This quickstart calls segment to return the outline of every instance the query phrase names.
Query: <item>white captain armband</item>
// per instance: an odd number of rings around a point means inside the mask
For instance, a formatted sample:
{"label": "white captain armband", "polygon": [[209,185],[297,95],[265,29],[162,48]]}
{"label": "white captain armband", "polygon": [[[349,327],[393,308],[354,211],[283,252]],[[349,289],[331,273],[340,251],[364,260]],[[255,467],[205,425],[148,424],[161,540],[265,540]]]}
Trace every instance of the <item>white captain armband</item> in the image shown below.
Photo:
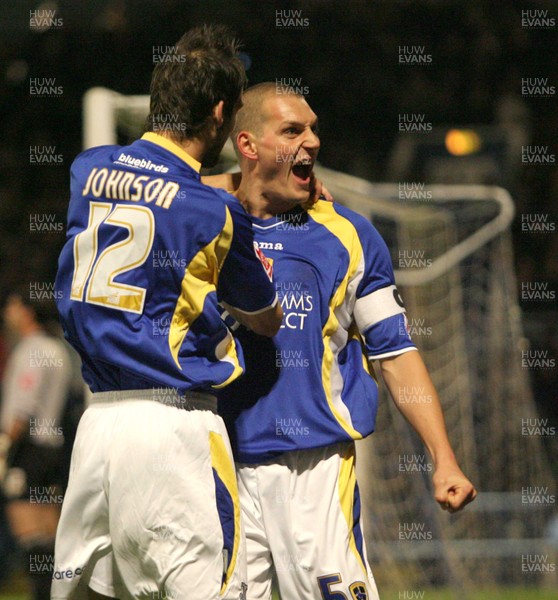
{"label": "white captain armband", "polygon": [[363,332],[373,325],[385,319],[405,312],[404,304],[395,285],[393,285],[377,290],[361,298],[358,298],[355,303],[354,314],[356,323],[360,331]]}

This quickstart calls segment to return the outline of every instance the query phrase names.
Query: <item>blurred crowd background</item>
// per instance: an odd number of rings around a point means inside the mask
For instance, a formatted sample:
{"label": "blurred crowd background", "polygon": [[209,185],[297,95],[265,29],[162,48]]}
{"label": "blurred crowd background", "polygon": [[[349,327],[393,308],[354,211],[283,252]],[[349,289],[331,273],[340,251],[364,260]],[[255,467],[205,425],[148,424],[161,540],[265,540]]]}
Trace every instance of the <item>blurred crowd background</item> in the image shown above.
{"label": "blurred crowd background", "polygon": [[[303,1],[245,0],[234,2],[219,0],[65,0],[41,2],[37,0],[3,1],[0,12],[0,93],[2,145],[0,149],[0,285],[4,293],[24,282],[52,282],[58,253],[64,238],[64,231],[38,232],[30,227],[32,215],[49,213],[57,223],[65,223],[70,164],[81,148],[83,93],[92,86],[104,86],[126,94],[147,94],[155,48],[172,45],[189,26],[208,21],[228,23],[243,41],[250,82],[285,79],[304,88],[320,120],[322,147],[319,160],[326,166],[375,181],[398,181],[392,158],[398,135],[399,114],[421,113],[433,127],[479,125],[513,127],[524,144],[547,146],[549,155],[557,153],[558,119],[556,92],[546,97],[522,93],[522,79],[545,78],[549,87],[558,86],[557,1],[476,0],[472,2],[429,0],[307,0]],[[555,164],[523,164],[520,156],[509,152],[501,177],[479,175],[480,182],[500,184],[509,189],[516,204],[514,241],[518,280],[546,282],[550,291],[558,288],[558,234],[521,232],[521,214],[545,214],[550,223],[557,220],[558,170]],[[526,330],[558,357],[558,324],[556,302],[523,301]],[[546,410],[556,403],[556,369],[535,374],[536,395]],[[420,47],[433,58],[427,66],[399,64],[398,53],[401,45]],[[31,79],[50,79],[63,92],[52,96],[30,95]],[[61,25],[52,27],[29,26],[32,11],[54,11]],[[33,146],[50,147],[60,162],[42,165],[29,159]],[[302,27],[277,26],[277,15],[298,15],[307,25]],[[547,26],[533,16],[546,15]]]}
{"label": "blurred crowd background", "polygon": [[[523,11],[558,17],[558,2],[477,0],[473,2],[390,0],[337,2],[329,0],[309,0],[300,2],[197,0],[91,0],[48,2],[22,0],[1,3],[0,92],[2,145],[0,149],[0,286],[4,296],[27,281],[43,287],[54,280],[57,256],[65,237],[62,226],[43,233],[29,223],[47,213],[54,223],[64,223],[68,196],[70,163],[81,149],[83,92],[98,84],[126,94],[147,94],[155,47],[172,45],[189,26],[208,21],[228,23],[243,41],[250,82],[284,79],[305,87],[312,106],[319,116],[322,145],[320,163],[374,181],[398,181],[390,162],[398,136],[398,115],[422,113],[433,127],[511,124],[519,130],[526,144],[547,146],[549,155],[556,152],[558,135],[557,96],[543,97],[521,93],[523,78],[546,78],[549,86],[558,86],[557,27],[529,27],[522,24]],[[558,289],[558,234],[521,231],[521,215],[537,213],[557,222],[558,170],[555,164],[523,164],[516,155],[501,180],[480,182],[504,185],[511,193],[516,204],[514,242],[518,281],[544,281],[550,290]],[[558,324],[556,302],[522,301],[526,331],[558,356]],[[534,373],[537,398],[545,411],[556,407],[557,370]],[[428,66],[401,65],[397,59],[400,45],[423,47],[433,60]],[[62,25],[53,27],[30,27],[30,12],[34,10],[55,12]],[[307,27],[277,27],[277,11],[300,10]],[[30,94],[31,79],[48,79],[63,92],[46,96]],[[33,147],[51,148],[58,161],[42,165],[30,158]]]}

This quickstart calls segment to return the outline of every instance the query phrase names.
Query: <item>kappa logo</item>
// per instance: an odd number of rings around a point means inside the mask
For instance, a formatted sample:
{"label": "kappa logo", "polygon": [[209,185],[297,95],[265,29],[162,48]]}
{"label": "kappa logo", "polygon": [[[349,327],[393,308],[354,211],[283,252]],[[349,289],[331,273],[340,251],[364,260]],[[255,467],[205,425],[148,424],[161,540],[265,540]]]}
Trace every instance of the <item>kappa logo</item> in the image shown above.
{"label": "kappa logo", "polygon": [[272,259],[268,259],[263,252],[259,247],[257,242],[254,242],[254,247],[255,253],[258,258],[262,264],[267,275],[270,281],[273,281],[273,266]]}

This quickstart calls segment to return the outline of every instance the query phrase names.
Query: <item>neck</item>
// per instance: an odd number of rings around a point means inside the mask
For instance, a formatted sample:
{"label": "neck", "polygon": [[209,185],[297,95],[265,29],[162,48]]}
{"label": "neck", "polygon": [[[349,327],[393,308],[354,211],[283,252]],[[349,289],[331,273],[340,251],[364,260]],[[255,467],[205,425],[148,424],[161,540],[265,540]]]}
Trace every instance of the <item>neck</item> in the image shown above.
{"label": "neck", "polygon": [[196,160],[200,163],[202,163],[207,144],[202,140],[198,138],[194,138],[180,141],[174,138],[174,137],[163,131],[164,132],[155,132],[166,138],[178,146]]}
{"label": "neck", "polygon": [[251,178],[246,173],[242,178],[239,188],[236,190],[235,195],[248,213],[257,218],[264,219],[286,212],[294,208],[294,204],[279,198],[275,198],[267,193],[264,188],[263,182]]}

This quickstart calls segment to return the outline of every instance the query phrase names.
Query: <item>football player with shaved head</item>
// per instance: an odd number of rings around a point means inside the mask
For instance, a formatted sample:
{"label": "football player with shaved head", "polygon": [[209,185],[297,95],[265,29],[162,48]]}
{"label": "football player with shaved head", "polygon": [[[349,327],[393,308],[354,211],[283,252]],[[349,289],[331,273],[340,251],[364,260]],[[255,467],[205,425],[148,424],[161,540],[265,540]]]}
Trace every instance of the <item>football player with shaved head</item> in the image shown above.
{"label": "football player with shaved head", "polygon": [[[235,195],[252,218],[256,242],[268,259],[285,317],[272,347],[262,338],[241,328],[237,332],[247,359],[246,375],[221,392],[220,407],[233,441],[247,541],[248,600],[270,600],[273,574],[277,577],[282,598],[302,600],[375,599],[379,596],[368,564],[361,527],[359,491],[355,474],[355,442],[374,431],[378,395],[377,384],[365,360],[375,361],[397,406],[422,438],[436,466],[433,477],[435,498],[443,509],[453,512],[461,509],[477,495],[474,487],[460,469],[449,442],[438,397],[418,351],[407,333],[405,309],[395,285],[390,256],[382,238],[367,219],[338,204],[322,200],[307,205],[314,186],[313,168],[320,148],[316,116],[304,97],[287,87],[265,82],[245,91],[232,136],[243,175]],[[432,399],[428,404],[401,404],[396,401],[403,386],[414,386]]]}

